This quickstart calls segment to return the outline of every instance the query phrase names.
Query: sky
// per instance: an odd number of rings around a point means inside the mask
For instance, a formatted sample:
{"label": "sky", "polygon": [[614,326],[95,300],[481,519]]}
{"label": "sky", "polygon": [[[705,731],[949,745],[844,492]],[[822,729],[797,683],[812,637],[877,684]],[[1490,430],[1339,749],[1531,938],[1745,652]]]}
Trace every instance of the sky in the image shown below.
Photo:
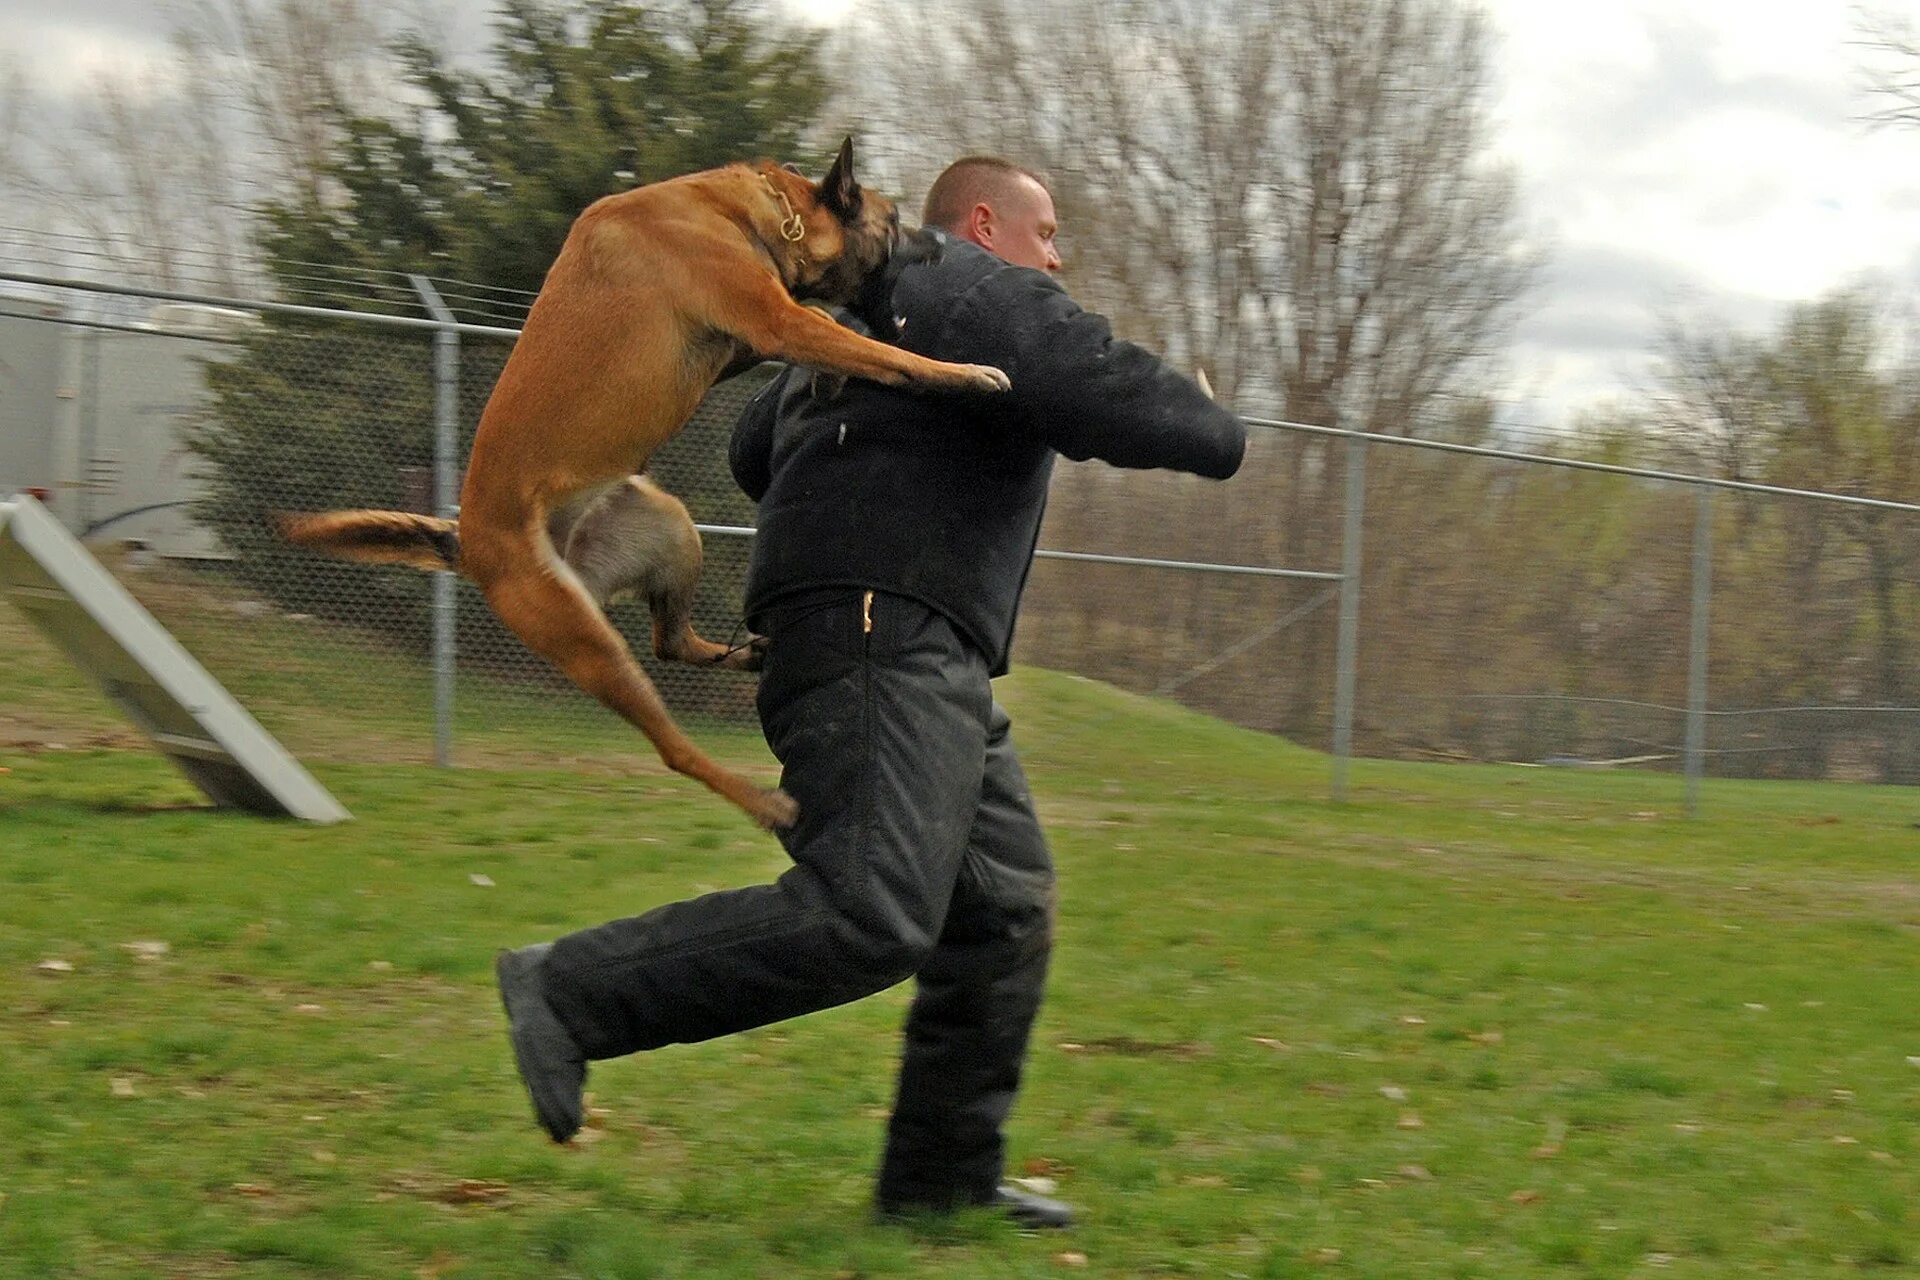
{"label": "sky", "polygon": [[[1525,224],[1546,250],[1546,267],[1508,361],[1510,418],[1547,425],[1613,398],[1633,399],[1649,385],[1661,324],[1676,314],[1758,329],[1775,321],[1784,306],[1854,282],[1877,281],[1895,293],[1920,294],[1920,130],[1869,130],[1858,121],[1868,105],[1859,87],[1854,5],[1845,0],[1481,0],[1500,36],[1494,63],[1494,148],[1519,173]],[[96,69],[110,71],[159,50],[170,6],[157,0],[0,0],[0,50],[13,49],[44,95],[73,94]],[[780,0],[809,21],[832,22],[852,0]],[[446,0],[479,32],[491,6],[481,0]],[[1885,0],[1917,13],[1920,0]]]}

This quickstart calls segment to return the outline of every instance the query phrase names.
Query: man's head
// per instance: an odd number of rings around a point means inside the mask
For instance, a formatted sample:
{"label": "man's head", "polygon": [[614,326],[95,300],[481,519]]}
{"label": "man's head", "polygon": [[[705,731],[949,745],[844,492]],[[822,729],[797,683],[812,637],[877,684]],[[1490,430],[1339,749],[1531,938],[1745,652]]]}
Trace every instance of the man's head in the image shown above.
{"label": "man's head", "polygon": [[953,163],[935,180],[926,197],[922,222],[974,243],[1015,265],[1057,272],[1062,264],[1055,245],[1056,217],[1051,194],[1040,176],[1007,160],[989,156],[967,156]]}

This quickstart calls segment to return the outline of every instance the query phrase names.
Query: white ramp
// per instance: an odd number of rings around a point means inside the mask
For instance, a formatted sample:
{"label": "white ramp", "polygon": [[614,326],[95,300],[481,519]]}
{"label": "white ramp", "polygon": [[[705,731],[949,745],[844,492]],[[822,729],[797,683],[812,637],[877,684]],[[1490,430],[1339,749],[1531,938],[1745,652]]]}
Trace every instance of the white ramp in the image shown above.
{"label": "white ramp", "polygon": [[343,821],[352,816],[204,669],[38,501],[24,493],[0,505],[0,592],[56,642],[169,758],[218,805],[320,823]]}

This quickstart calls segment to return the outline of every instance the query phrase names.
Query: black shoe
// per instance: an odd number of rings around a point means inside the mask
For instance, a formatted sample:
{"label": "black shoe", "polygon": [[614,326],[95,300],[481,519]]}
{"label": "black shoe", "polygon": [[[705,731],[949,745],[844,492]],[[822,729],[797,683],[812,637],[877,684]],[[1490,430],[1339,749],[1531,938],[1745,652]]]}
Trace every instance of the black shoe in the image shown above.
{"label": "black shoe", "polygon": [[537,944],[514,950],[503,950],[496,956],[496,977],[509,1021],[509,1036],[520,1075],[527,1088],[539,1121],[556,1143],[566,1143],[583,1125],[583,1090],[586,1073],[586,1057],[548,1005],[539,982],[540,967],[551,944]]}
{"label": "black shoe", "polygon": [[998,1209],[1024,1229],[1062,1229],[1074,1225],[1074,1212],[1071,1205],[1004,1184],[984,1201],[894,1201],[882,1199],[876,1202],[875,1215],[880,1222],[900,1224],[949,1214],[960,1208],[981,1207]]}

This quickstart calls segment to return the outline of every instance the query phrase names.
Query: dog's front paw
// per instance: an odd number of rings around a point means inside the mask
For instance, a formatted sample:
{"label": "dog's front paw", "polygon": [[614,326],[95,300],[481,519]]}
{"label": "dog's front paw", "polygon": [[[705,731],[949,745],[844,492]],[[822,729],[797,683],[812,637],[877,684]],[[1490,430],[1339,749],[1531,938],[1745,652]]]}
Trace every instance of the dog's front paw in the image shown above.
{"label": "dog's front paw", "polygon": [[1002,370],[989,366],[967,365],[962,367],[965,375],[962,385],[965,389],[990,394],[1004,393],[1011,390],[1011,380]]}

